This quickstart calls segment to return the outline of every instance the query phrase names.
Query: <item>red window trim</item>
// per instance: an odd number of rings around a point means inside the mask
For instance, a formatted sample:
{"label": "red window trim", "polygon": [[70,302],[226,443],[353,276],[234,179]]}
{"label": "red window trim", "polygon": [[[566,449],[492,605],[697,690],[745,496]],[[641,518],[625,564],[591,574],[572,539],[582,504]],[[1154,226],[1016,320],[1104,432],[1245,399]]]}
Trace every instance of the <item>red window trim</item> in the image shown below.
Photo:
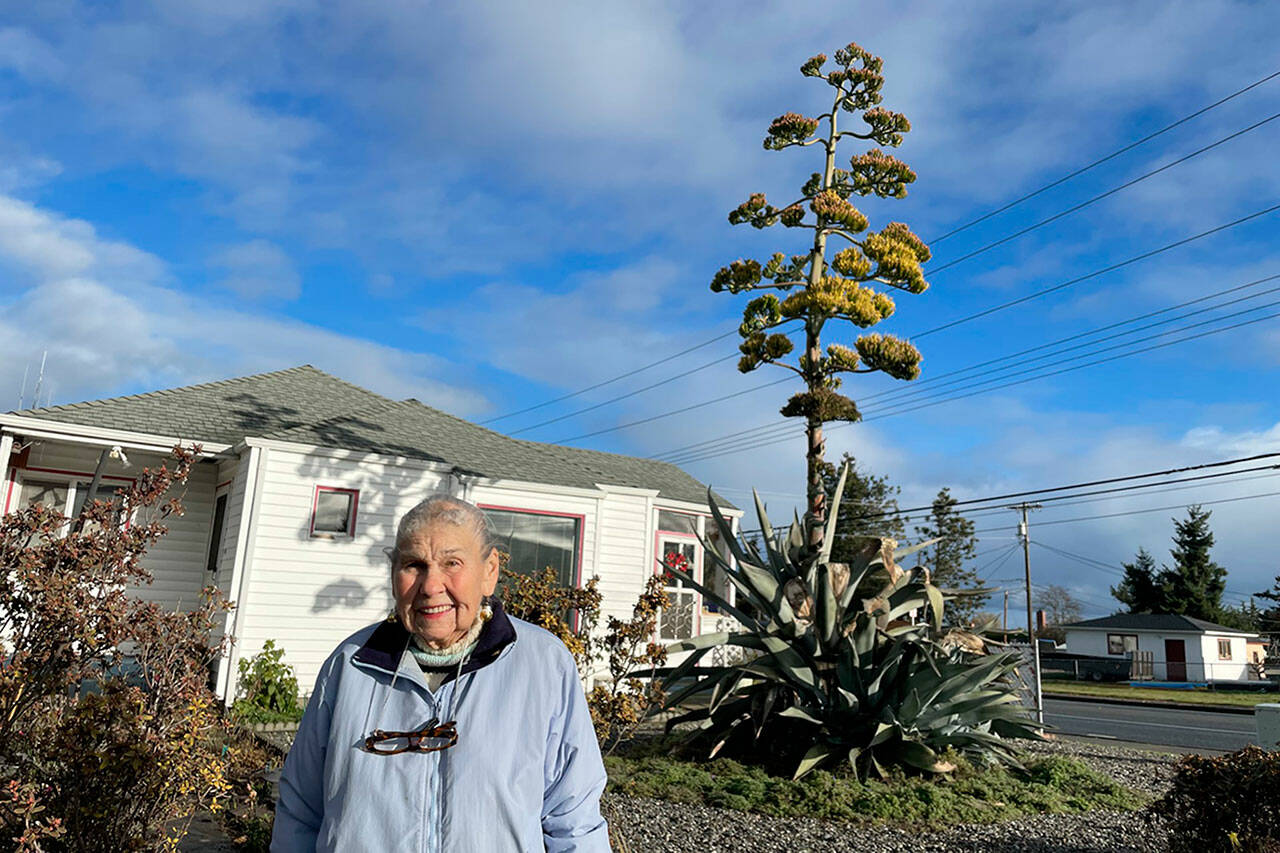
{"label": "red window trim", "polygon": [[582,580],[583,555],[585,550],[585,514],[581,514],[559,511],[545,510],[480,503],[476,503],[477,507],[483,510],[491,510],[576,519],[578,523],[578,540],[575,547],[576,555],[573,583],[575,588],[581,588]]}
{"label": "red window trim", "polygon": [[[310,538],[339,539],[345,538],[354,539],[356,534],[356,525],[358,518],[359,489],[316,485],[314,490],[309,534]],[[315,529],[316,512],[318,507],[318,497],[321,492],[335,492],[349,494],[353,496],[349,518],[349,531],[345,534],[320,531],[318,534]]]}

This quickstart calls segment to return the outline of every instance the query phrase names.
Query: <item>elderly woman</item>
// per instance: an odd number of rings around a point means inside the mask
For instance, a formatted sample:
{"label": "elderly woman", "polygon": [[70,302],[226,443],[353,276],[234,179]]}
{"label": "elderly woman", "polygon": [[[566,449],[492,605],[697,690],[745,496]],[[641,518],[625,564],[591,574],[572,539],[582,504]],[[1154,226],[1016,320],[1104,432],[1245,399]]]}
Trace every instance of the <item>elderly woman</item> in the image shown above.
{"label": "elderly woman", "polygon": [[401,520],[391,558],[391,583],[396,609],[387,620],[361,630],[342,643],[323,665],[281,779],[271,851],[608,851],[608,834],[598,803],[607,779],[574,662],[562,643],[546,630],[506,615],[493,595],[498,578],[498,557],[484,516],[473,504],[438,494],[413,507]]}

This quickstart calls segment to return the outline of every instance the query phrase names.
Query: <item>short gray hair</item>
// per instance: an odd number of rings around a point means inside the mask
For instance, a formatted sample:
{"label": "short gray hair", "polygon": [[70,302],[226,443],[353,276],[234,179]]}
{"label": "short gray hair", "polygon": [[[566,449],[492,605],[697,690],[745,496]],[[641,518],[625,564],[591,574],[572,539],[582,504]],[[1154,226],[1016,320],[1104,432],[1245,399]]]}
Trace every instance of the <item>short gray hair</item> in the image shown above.
{"label": "short gray hair", "polygon": [[470,526],[480,539],[481,555],[486,557],[498,546],[485,514],[474,504],[446,493],[434,493],[421,501],[402,516],[398,524],[395,545],[387,552],[393,567],[398,564],[400,542],[433,523],[441,522],[457,526]]}

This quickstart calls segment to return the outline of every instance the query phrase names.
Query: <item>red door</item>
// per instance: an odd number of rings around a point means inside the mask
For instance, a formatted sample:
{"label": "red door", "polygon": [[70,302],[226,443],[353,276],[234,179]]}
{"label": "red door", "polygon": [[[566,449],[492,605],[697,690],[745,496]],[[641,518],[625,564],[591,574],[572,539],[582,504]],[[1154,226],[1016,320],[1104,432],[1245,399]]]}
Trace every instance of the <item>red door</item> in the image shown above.
{"label": "red door", "polygon": [[1165,646],[1166,666],[1166,680],[1171,681],[1187,681],[1185,650],[1185,640],[1178,640],[1166,639],[1164,642]]}

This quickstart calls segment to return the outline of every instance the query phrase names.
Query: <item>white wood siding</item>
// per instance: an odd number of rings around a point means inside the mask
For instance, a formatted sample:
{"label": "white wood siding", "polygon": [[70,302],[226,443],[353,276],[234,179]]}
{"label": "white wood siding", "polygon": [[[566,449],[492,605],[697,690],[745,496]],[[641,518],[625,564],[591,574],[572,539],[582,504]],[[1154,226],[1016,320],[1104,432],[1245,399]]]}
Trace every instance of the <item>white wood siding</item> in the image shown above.
{"label": "white wood siding", "polygon": [[[391,463],[380,457],[353,453],[340,457],[272,449],[267,456],[243,598],[238,616],[237,659],[258,653],[267,639],[274,639],[295,669],[302,692],[310,693],[320,666],[341,640],[363,627],[386,617],[391,607],[388,564],[383,549],[393,544],[394,528],[400,516],[423,497],[445,486],[441,473]],[[353,538],[326,539],[310,537],[311,515],[317,485],[360,490]]]}
{"label": "white wood siding", "polygon": [[652,499],[642,495],[609,492],[601,502],[601,531],[597,572],[602,596],[601,625],[607,624],[609,615],[629,621],[634,606],[648,579],[654,572],[653,554]]}

